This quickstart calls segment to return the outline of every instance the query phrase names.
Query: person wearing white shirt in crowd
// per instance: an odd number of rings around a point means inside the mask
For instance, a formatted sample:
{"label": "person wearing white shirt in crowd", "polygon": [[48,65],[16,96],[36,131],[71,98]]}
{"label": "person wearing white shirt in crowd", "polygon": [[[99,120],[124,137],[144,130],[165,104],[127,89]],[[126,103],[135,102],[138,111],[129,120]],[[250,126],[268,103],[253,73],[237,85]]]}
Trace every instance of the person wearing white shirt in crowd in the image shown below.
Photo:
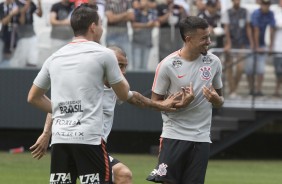
{"label": "person wearing white shirt in crowd", "polygon": [[31,66],[36,67],[38,64],[38,44],[36,35],[33,24],[34,24],[33,14],[35,13],[38,17],[42,17],[43,12],[42,11],[41,4],[41,0],[37,0],[37,5],[31,0],[20,0],[16,1],[20,9],[19,14],[19,24],[17,30],[17,35],[18,39],[17,46],[12,57],[10,61],[10,66],[13,67],[22,67]]}
{"label": "person wearing white shirt in crowd", "polygon": [[0,36],[1,42],[0,40],[0,46],[1,48],[1,43],[2,41],[2,48],[4,48],[0,50],[1,54],[3,54],[0,59],[3,57],[4,60],[8,59],[12,56],[14,49],[16,45],[16,29],[18,22],[18,18],[17,16],[19,12],[19,9],[17,5],[14,1],[15,0],[4,0],[6,1],[0,3],[0,26],[1,24]]}
{"label": "person wearing white shirt in crowd", "polygon": [[74,8],[74,4],[69,1],[71,0],[61,0],[61,1],[52,5],[51,9],[50,18],[50,22],[52,26],[51,33],[51,49],[52,53],[53,53],[68,43],[72,40],[74,36],[70,25],[70,17],[72,12]]}

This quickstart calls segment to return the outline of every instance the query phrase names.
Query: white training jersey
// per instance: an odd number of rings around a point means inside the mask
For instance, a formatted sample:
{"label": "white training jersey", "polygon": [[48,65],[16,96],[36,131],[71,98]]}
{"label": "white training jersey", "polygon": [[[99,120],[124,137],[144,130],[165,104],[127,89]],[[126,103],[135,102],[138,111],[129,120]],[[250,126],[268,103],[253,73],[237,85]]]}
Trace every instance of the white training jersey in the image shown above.
{"label": "white training jersey", "polygon": [[119,100],[113,90],[113,89],[106,86],[104,86],[104,90],[103,105],[103,120],[104,124],[103,129],[103,133],[102,137],[105,142],[107,142],[107,139],[111,131],[113,125],[114,117],[115,106],[116,104],[120,105],[124,102],[120,100]]}
{"label": "white training jersey", "polygon": [[119,68],[117,60],[113,51],[104,47],[97,43],[88,41],[76,41],[68,44],[56,52],[47,59],[34,81],[35,85],[43,89],[48,89],[51,85],[52,118],[53,118],[52,133],[52,140],[51,144],[62,143],[71,143],[97,145],[101,144],[103,129],[103,111],[104,79],[106,78],[110,85],[115,84],[123,80],[123,76]]}
{"label": "white training jersey", "polygon": [[211,142],[210,137],[210,132],[212,112],[212,105],[204,96],[202,91],[203,85],[208,87],[212,84],[215,89],[219,89],[222,88],[222,81],[221,77],[222,71],[222,66],[218,57],[208,52],[207,56],[200,55],[195,61],[189,61],[182,59],[179,55],[180,51],[176,51],[160,62],[156,70],[152,91],[157,94],[162,95],[169,95],[181,91],[181,87],[185,87],[190,85],[192,81],[194,91],[195,99],[185,108],[180,109],[175,112],[162,112],[163,128],[161,137],[175,139],[199,142]]}

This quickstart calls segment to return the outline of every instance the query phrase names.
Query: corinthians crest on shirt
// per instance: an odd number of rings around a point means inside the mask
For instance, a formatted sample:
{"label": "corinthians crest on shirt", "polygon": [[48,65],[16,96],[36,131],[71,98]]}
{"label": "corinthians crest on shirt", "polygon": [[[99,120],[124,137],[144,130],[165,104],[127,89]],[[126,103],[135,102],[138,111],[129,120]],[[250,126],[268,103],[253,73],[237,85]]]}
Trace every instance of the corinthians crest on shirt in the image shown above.
{"label": "corinthians crest on shirt", "polygon": [[202,80],[204,80],[209,81],[207,80],[211,79],[212,76],[211,71],[211,67],[209,66],[204,66],[200,68],[199,71],[201,72],[201,76],[200,74]]}

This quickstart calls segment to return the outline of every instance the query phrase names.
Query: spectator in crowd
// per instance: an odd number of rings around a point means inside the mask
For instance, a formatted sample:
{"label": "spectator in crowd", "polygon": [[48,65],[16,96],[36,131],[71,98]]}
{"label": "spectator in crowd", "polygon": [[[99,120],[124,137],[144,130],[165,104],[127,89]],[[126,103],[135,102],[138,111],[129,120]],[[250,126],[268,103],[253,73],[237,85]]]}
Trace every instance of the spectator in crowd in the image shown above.
{"label": "spectator in crowd", "polygon": [[123,49],[127,54],[128,60],[132,60],[131,44],[128,31],[127,23],[133,21],[134,19],[134,13],[132,7],[132,1],[130,0],[106,0],[105,13],[105,14],[107,18],[107,23],[106,44],[109,45],[121,45]]}
{"label": "spectator in crowd", "polygon": [[6,0],[0,4],[0,23],[2,26],[0,34],[1,38],[3,42],[3,50],[1,50],[1,53],[3,53],[3,59],[5,60],[10,58],[16,45],[16,30],[18,22],[18,18],[17,16],[19,12],[19,8],[14,0]]}
{"label": "spectator in crowd", "polygon": [[274,55],[273,59],[275,71],[276,77],[276,84],[274,94],[275,97],[280,97],[281,95],[279,91],[281,86],[282,80],[282,41],[281,43],[282,37],[282,0],[279,0],[279,4],[275,10],[274,9],[274,13],[276,24],[276,28],[274,38],[273,50],[276,52],[280,52],[275,54]]}
{"label": "spectator in crowd", "polygon": [[155,9],[151,9],[149,0],[140,0],[138,7],[139,8],[134,8],[134,13],[135,17],[132,23],[133,30],[132,51],[133,60],[132,64],[133,69],[136,70],[140,69],[143,70],[147,70],[149,55],[152,45],[152,29],[159,26],[159,22],[157,20],[157,13]]}
{"label": "spectator in crowd", "polygon": [[181,37],[179,33],[179,23],[180,19],[185,17],[188,16],[188,12],[187,8],[185,9],[188,5],[185,1],[178,1],[178,3],[177,3],[172,0],[167,0],[157,5],[158,16],[158,20],[160,23],[159,40],[159,57],[160,61],[162,60],[172,52],[181,48],[183,44]]}
{"label": "spectator in crowd", "polygon": [[[225,56],[225,68],[229,89],[229,97],[233,98],[237,97],[236,91],[242,75],[244,68],[244,62],[242,59],[242,54],[238,53],[230,53],[230,48],[241,49],[248,48],[249,46],[253,49],[253,40],[251,34],[251,28],[250,24],[251,18],[249,13],[246,9],[241,7],[240,4],[241,0],[232,0],[233,4],[233,7],[224,12],[222,16],[221,20],[224,25],[225,35],[225,42],[224,46]],[[236,54],[237,63],[233,63],[233,60],[235,55]],[[233,65],[235,65],[236,70],[234,74],[233,70]]]}
{"label": "spectator in crowd", "polygon": [[[206,9],[206,5],[208,0],[194,0],[194,3],[196,7],[198,12],[197,14],[198,14],[205,11]],[[221,8],[221,4],[219,0],[216,0],[216,6],[217,10],[220,10]]]}
{"label": "spectator in crowd", "polygon": [[[260,8],[254,11],[251,17],[251,23],[253,27],[254,37],[254,43],[255,55],[254,59],[248,61],[247,60],[245,69],[249,84],[251,87],[250,91],[250,95],[263,96],[262,90],[262,86],[264,77],[265,70],[266,54],[265,52],[269,51],[270,52],[272,51],[274,34],[275,22],[274,15],[272,11],[270,9],[271,1],[269,0],[261,0],[260,7]],[[266,47],[265,40],[265,34],[267,26],[270,26],[270,39],[269,37],[270,42],[268,50]],[[255,80],[256,84],[253,84]],[[256,80],[253,79],[256,77]]]}
{"label": "spectator in crowd", "polygon": [[222,27],[221,26],[221,20],[220,22],[221,15],[219,10],[218,12],[218,1],[216,0],[208,0],[205,5],[205,10],[200,12],[198,15],[199,17],[204,19],[207,20],[207,21],[210,26],[211,34],[211,43],[210,47],[221,48],[223,47],[223,41],[224,31]]}
{"label": "spectator in crowd", "polygon": [[41,0],[37,0],[37,7],[35,4],[32,0],[18,0],[16,1],[18,5],[20,10],[19,17],[19,23],[17,31],[18,41],[14,54],[10,61],[10,66],[14,67],[37,66],[38,62],[38,49],[37,40],[34,29],[33,24],[33,14],[36,13],[40,18],[42,15]]}
{"label": "spectator in crowd", "polygon": [[70,25],[70,16],[74,8],[74,4],[72,3],[68,0],[61,0],[61,1],[52,5],[51,10],[50,18],[50,22],[52,26],[51,35],[52,53],[56,51],[63,46],[72,40],[73,36],[73,32]]}
{"label": "spectator in crowd", "polygon": [[[221,12],[220,14],[221,14],[227,10],[228,9],[232,7],[232,0],[216,0],[216,6],[217,10]],[[196,16],[197,15],[201,12],[205,11],[206,9],[206,5],[208,1],[209,0],[195,0],[193,1],[192,1],[195,7],[196,7],[197,12]]]}

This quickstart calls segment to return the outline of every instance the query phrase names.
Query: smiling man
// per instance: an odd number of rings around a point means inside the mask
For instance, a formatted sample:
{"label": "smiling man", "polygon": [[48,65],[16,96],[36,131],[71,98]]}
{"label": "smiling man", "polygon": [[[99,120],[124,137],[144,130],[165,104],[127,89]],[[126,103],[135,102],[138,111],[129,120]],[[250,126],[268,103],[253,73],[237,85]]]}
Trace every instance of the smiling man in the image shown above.
{"label": "smiling man", "polygon": [[160,101],[164,100],[166,96],[183,89],[187,92],[185,103],[174,105],[181,109],[174,112],[170,112],[162,113],[163,127],[160,142],[160,151],[158,163],[156,168],[147,179],[147,180],[159,183],[172,184],[190,184],[195,183],[200,184],[204,184],[205,175],[208,162],[210,146],[210,133],[212,113],[212,107],[221,107],[224,101],[221,90],[223,85],[221,80],[222,68],[221,63],[218,57],[208,52],[208,48],[211,42],[208,22],[200,17],[190,16],[181,20],[179,25],[181,37],[184,42],[184,46],[179,50],[171,54],[161,61],[157,67],[154,81],[152,89],[152,95],[151,99],[154,101]]}

